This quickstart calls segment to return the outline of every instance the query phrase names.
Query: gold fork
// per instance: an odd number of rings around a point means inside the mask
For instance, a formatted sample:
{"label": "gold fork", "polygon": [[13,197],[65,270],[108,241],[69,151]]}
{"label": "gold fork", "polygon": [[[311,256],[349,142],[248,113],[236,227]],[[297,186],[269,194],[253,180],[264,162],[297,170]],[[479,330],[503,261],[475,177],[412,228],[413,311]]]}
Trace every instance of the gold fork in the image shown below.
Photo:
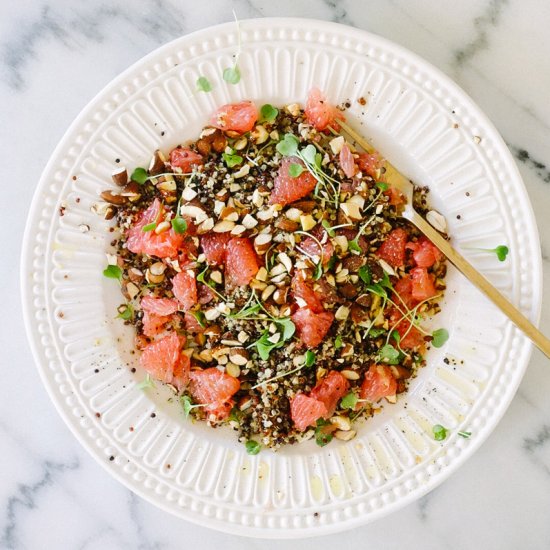
{"label": "gold fork", "polygon": [[[386,182],[400,191],[406,199],[406,204],[401,215],[419,229],[426,237],[430,239],[455,267],[472,283],[492,301],[546,356],[550,358],[550,340],[544,335],[514,306],[483,276],[461,255],[453,248],[449,242],[416,211],[413,206],[413,184],[390,163],[386,160],[384,177]],[[368,153],[376,153],[375,149],[361,136],[350,127],[347,123],[338,121],[340,126],[354,142]]]}

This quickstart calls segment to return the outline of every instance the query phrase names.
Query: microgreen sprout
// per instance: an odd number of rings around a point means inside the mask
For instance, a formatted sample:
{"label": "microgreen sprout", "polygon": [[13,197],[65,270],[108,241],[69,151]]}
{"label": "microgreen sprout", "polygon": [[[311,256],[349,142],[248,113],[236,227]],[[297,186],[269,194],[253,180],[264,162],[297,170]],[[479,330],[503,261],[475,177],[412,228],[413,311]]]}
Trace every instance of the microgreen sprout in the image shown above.
{"label": "microgreen sprout", "polygon": [[205,316],[203,312],[199,310],[194,311],[190,310],[189,312],[197,321],[201,327],[201,328],[205,328],[206,326],[206,320]]}
{"label": "microgreen sprout", "polygon": [[129,304],[122,304],[118,309],[119,314],[118,312],[117,318],[120,318],[124,320],[129,320],[133,317],[134,311],[132,305],[128,303]]}
{"label": "microgreen sprout", "polygon": [[498,260],[502,262],[505,261],[507,256],[509,252],[509,248],[505,245],[500,245],[493,249],[479,248],[472,248],[472,250],[483,251],[481,252],[493,253],[497,255]]}
{"label": "microgreen sprout", "polygon": [[156,221],[142,227],[142,231],[145,232],[149,232],[154,230],[157,226],[157,222]]}
{"label": "microgreen sprout", "polygon": [[149,374],[150,373],[147,373],[145,379],[141,382],[136,385],[136,388],[140,390],[144,390],[148,389],[153,388],[155,387],[154,383]]}
{"label": "microgreen sprout", "polygon": [[437,441],[442,441],[446,439],[448,432],[448,430],[440,424],[435,424],[432,429],[434,438]]}
{"label": "microgreen sprout", "polygon": [[332,441],[333,437],[332,433],[327,430],[331,428],[331,423],[321,418],[317,420],[315,431],[315,438],[316,444],[322,447],[326,445]]}
{"label": "microgreen sprout", "polygon": [[340,407],[344,409],[355,409],[355,407],[358,401],[358,396],[353,392],[349,393],[343,397],[340,403]]}
{"label": "microgreen sprout", "polygon": [[472,435],[471,432],[462,431],[458,431],[460,432],[457,432],[457,435],[466,439],[469,439],[471,436]]}
{"label": "microgreen sprout", "polygon": [[297,137],[292,134],[286,133],[282,140],[278,142],[276,146],[276,150],[283,156],[297,156],[299,142]]}
{"label": "microgreen sprout", "polygon": [[187,420],[191,411],[195,408],[197,408],[205,406],[204,404],[193,404],[193,403],[190,397],[186,395],[184,395],[180,397],[180,402],[182,406],[184,414],[184,416]]}
{"label": "microgreen sprout", "polygon": [[223,79],[227,82],[234,85],[240,81],[241,75],[238,65],[239,58],[241,54],[241,34],[239,22],[236,15],[234,10],[233,13],[237,27],[237,38],[238,42],[237,47],[237,51],[234,57],[234,62],[232,66],[224,69],[223,74]]}
{"label": "microgreen sprout", "polygon": [[252,455],[256,455],[260,452],[261,448],[261,445],[256,441],[252,440],[249,440],[245,443],[245,447],[247,454]]}
{"label": "microgreen sprout", "polygon": [[260,108],[261,121],[269,122],[270,123],[274,122],[277,117],[279,113],[279,110],[270,104],[265,104]]}
{"label": "microgreen sprout", "polygon": [[370,285],[372,277],[371,276],[371,271],[368,265],[364,265],[359,268],[358,273],[358,274],[361,279],[366,285]]}
{"label": "microgreen sprout", "polygon": [[400,357],[400,353],[394,346],[390,344],[386,344],[379,350],[378,357],[381,360],[389,364],[398,364]]}
{"label": "microgreen sprout", "polygon": [[223,301],[226,301],[226,297],[220,293],[214,288],[215,284],[212,280],[206,281],[206,274],[209,268],[208,264],[203,270],[203,271],[196,276],[196,281],[207,285],[218,298]]}
{"label": "microgreen sprout", "polygon": [[131,180],[136,182],[140,184],[144,184],[149,178],[147,171],[143,168],[141,167],[137,167],[132,173],[130,177]]}
{"label": "microgreen sprout", "polygon": [[441,347],[445,344],[449,337],[449,334],[447,330],[443,328],[435,330],[432,334],[432,345],[437,348]]}
{"label": "microgreen sprout", "polygon": [[106,269],[104,269],[103,274],[105,277],[115,279],[121,281],[122,277],[122,272],[121,268],[116,265],[108,265]]}
{"label": "microgreen sprout", "polygon": [[175,233],[179,234],[183,234],[187,231],[188,225],[186,220],[180,216],[176,216],[175,218],[171,220],[171,224],[173,229]]}
{"label": "microgreen sprout", "polygon": [[304,168],[300,164],[294,163],[296,164],[291,164],[288,169],[288,171],[289,175],[293,178],[297,178],[298,177],[304,172]]}
{"label": "microgreen sprout", "polygon": [[337,335],[334,342],[334,347],[336,350],[341,348],[343,345],[343,341],[341,335]]}
{"label": "microgreen sprout", "polygon": [[305,367],[310,367],[314,365],[316,361],[316,356],[314,352],[310,350],[308,350],[305,355],[305,361],[304,363]]}
{"label": "microgreen sprout", "polygon": [[375,183],[376,187],[378,187],[382,192],[387,191],[389,187],[387,183],[379,181]]}
{"label": "microgreen sprout", "polygon": [[201,76],[197,79],[196,83],[197,91],[202,92],[209,92],[213,90],[212,85],[209,80],[205,77]]}
{"label": "microgreen sprout", "polygon": [[236,155],[234,150],[230,150],[232,151],[229,153],[223,153],[222,156],[226,164],[229,168],[232,168],[242,163],[244,158],[237,154]]}

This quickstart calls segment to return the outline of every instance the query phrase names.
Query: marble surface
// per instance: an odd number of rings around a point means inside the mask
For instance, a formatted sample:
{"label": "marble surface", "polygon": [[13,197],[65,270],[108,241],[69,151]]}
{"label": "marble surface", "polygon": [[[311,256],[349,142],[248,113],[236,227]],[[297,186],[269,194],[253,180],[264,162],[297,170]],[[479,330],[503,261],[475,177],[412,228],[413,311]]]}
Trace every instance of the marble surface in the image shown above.
{"label": "marble surface", "polygon": [[[332,20],[376,32],[418,53],[455,79],[487,113],[506,140],[518,164],[532,202],[541,235],[546,289],[550,286],[550,148],[550,105],[547,96],[550,85],[550,4],[545,0],[472,0],[433,2],[426,0],[310,0],[306,1],[209,0],[195,4],[187,0],[23,0],[0,3],[0,141],[7,172],[0,182],[3,260],[0,275],[3,306],[0,318],[1,395],[0,402],[0,549],[117,549],[236,548],[291,549],[298,543],[241,539],[199,527],[165,514],[126,490],[89,457],[66,428],[43,389],[26,340],[20,310],[18,263],[28,206],[41,171],[66,128],[82,108],[110,80],[134,61],[171,39],[208,25],[231,20],[233,7],[240,18],[287,15]],[[306,542],[320,550],[341,547],[452,549],[550,549],[550,362],[535,351],[520,389],[497,429],[472,459],[439,488],[417,502],[373,524],[349,532]],[[541,328],[550,334],[550,294],[545,292]]]}

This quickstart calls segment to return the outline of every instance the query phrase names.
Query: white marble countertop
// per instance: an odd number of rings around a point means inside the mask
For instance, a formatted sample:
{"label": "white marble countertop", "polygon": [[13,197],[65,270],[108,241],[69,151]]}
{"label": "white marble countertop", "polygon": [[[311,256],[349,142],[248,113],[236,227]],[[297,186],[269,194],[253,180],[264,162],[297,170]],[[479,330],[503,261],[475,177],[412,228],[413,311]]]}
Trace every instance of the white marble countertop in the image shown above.
{"label": "white marble countertop", "polygon": [[[74,117],[105,84],[134,61],[175,37],[212,24],[230,20],[233,6],[241,18],[284,15],[328,19],[372,31],[415,51],[455,79],[493,120],[516,158],[533,205],[541,235],[546,288],[550,287],[550,103],[547,98],[550,87],[550,4],[545,0],[468,0],[436,3],[426,0],[361,1],[219,0],[192,3],[188,0],[110,0],[27,0],[0,4],[0,136],[4,162],[9,166],[2,180],[1,216],[3,261],[0,276],[3,304],[0,335],[2,387],[0,403],[0,548],[110,549],[243,548],[294,548],[297,542],[247,540],[213,531],[174,518],[146,503],[115,481],[81,448],[59,417],[40,382],[27,342],[21,316],[18,269],[22,235],[29,205],[38,178],[53,149]],[[340,547],[451,549],[550,549],[550,362],[535,350],[526,375],[512,405],[490,438],[471,460],[440,487],[417,502],[373,524],[349,532],[311,541],[319,550]],[[549,291],[543,302],[542,329],[550,334]]]}

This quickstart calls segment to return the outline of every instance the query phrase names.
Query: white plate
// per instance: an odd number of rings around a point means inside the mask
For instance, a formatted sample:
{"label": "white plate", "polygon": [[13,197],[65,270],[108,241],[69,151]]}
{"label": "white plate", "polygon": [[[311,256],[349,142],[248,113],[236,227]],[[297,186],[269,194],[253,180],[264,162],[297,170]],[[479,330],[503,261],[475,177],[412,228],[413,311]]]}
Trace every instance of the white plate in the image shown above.
{"label": "white plate", "polygon": [[[471,455],[493,429],[512,398],[526,368],[531,348],[520,332],[454,271],[450,270],[444,311],[434,322],[449,329],[451,336],[444,349],[429,351],[428,365],[412,383],[410,393],[362,426],[356,439],[347,443],[335,441],[323,449],[310,442],[274,453],[265,450],[255,457],[248,457],[230,429],[212,429],[185,421],[177,405],[166,401],[169,394],[163,389],[145,393],[134,387],[144,373],[131,374],[131,331],[112,319],[121,300],[116,283],[101,276],[109,243],[108,223],[89,210],[109,181],[117,157],[129,168],[146,164],[154,148],[168,149],[195,136],[212,111],[225,102],[248,99],[277,105],[304,100],[312,85],[320,86],[334,102],[351,101],[347,118],[372,138],[383,153],[417,181],[430,186],[434,203],[447,218],[454,243],[533,320],[538,318],[541,300],[541,262],[537,230],[523,184],[507,148],[487,118],[454,83],[417,56],[379,37],[355,29],[319,21],[292,19],[264,19],[242,21],[241,83],[233,87],[221,79],[223,69],[231,65],[237,42],[236,24],[213,27],[176,40],[145,57],[110,84],[82,112],[61,141],[42,176],[29,215],[22,262],[22,282],[27,329],[42,378],[58,410],[81,443],[110,473],[138,494],[166,510],[191,521],[242,535],[269,537],[299,537],[334,532],[369,522],[414,500],[436,486]],[[465,247],[508,245],[512,253],[502,264],[492,255],[475,253]],[[203,74],[215,85],[212,93],[195,93],[195,81]],[[432,426],[438,423],[452,430],[444,443],[433,441]],[[456,435],[459,429],[472,432],[469,441]],[[364,108],[356,101],[361,95],[368,101]],[[90,232],[81,233],[80,224],[90,225]]]}

